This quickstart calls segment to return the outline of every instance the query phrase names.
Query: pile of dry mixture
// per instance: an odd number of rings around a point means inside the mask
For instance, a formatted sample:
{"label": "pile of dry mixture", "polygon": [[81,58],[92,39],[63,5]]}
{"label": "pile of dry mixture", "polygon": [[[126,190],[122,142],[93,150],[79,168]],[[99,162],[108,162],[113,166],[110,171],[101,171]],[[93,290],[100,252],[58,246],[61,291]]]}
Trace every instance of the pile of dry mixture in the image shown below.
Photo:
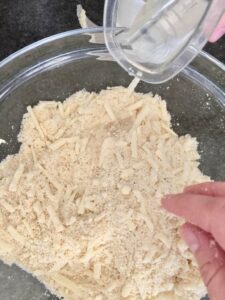
{"label": "pile of dry mixture", "polygon": [[0,164],[0,258],[7,263],[15,263],[36,276],[52,291],[66,300],[123,300],[157,300],[198,300],[206,293],[195,260],[180,238],[179,229],[181,221],[164,211],[160,206],[162,196],[169,193],[181,192],[185,186],[208,180],[198,169],[197,141],[189,136],[178,137],[171,128],[170,117],[164,101],[149,94],[131,93],[129,89],[119,87],[103,90],[98,94],[79,91],[62,103],[56,102],[41,102],[34,108],[28,107],[28,111],[23,120],[19,140],[22,144],[19,153],[9,157]]}

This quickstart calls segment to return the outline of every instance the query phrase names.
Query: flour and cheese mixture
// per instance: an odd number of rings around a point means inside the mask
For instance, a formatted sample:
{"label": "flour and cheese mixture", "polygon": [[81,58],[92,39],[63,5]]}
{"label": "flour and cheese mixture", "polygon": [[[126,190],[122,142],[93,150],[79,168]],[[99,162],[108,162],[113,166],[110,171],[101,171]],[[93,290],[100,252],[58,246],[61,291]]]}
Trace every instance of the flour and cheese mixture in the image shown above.
{"label": "flour and cheese mixture", "polygon": [[196,262],[180,238],[179,229],[181,221],[164,211],[160,205],[161,199],[165,194],[181,192],[185,186],[208,180],[199,170],[197,141],[189,136],[178,137],[171,128],[170,117],[165,104],[157,95],[135,93],[121,86],[103,90],[98,94],[81,90],[62,103],[53,101],[41,102],[33,108],[28,107],[23,119],[19,139],[21,146],[19,153],[8,157],[0,164],[0,258],[7,263],[15,263],[35,276],[49,288],[52,292],[66,300],[170,300],[199,300],[205,293]]}

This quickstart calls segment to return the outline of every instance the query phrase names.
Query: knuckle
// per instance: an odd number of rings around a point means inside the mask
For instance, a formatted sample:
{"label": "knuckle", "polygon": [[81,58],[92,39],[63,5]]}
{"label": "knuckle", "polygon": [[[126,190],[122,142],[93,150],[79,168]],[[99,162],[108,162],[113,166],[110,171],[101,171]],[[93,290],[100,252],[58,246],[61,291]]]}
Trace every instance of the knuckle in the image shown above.
{"label": "knuckle", "polygon": [[206,285],[207,287],[208,285],[208,284],[212,275],[211,272],[212,267],[212,263],[210,262],[208,262],[206,263],[200,267],[200,270],[202,277],[203,278]]}

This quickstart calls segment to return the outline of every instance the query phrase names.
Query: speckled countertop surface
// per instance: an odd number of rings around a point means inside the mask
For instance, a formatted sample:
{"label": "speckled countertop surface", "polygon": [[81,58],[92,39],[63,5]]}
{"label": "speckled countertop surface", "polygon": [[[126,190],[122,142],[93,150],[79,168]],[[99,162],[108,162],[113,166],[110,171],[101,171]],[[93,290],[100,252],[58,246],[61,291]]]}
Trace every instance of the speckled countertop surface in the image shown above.
{"label": "speckled countertop surface", "polygon": [[[14,0],[0,0],[0,61],[10,54],[33,42],[57,33],[73,29],[78,28],[79,24],[76,15],[76,5],[81,3],[87,11],[88,16],[95,22],[102,25],[102,19],[104,0],[24,0],[16,1]],[[205,49],[208,52],[225,63],[225,37],[215,44],[208,44]]]}

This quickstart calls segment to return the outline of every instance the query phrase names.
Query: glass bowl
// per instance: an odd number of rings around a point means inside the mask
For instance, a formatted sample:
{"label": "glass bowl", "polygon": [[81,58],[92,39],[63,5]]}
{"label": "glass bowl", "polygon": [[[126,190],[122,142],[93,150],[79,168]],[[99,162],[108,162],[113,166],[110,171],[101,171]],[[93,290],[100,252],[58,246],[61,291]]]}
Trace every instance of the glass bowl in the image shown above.
{"label": "glass bowl", "polygon": [[[103,44],[89,43],[91,33],[95,35],[95,40],[101,40],[102,34],[102,27],[93,29],[76,30],[56,35],[33,44],[10,56],[0,63],[0,138],[6,140],[7,144],[0,144],[0,160],[4,159],[7,155],[15,153],[20,149],[17,140],[17,135],[20,129],[21,121],[28,105],[35,105],[40,100],[56,100],[60,101],[77,91],[83,89],[91,91],[99,91],[109,86],[128,86],[132,78],[114,62],[108,59],[103,61],[103,54],[107,59],[107,50]],[[180,135],[190,134],[198,139],[201,156],[201,170],[215,180],[225,180],[225,67],[218,61],[206,53],[202,52],[191,65],[175,78],[166,83],[159,85],[152,85],[141,82],[136,90],[145,93],[151,91],[160,95],[167,100],[168,109],[172,116],[173,129]],[[58,299],[53,296],[34,278],[15,266],[9,267],[0,262],[0,291],[2,299],[13,300],[37,300]],[[96,58],[101,54],[101,59]]]}

